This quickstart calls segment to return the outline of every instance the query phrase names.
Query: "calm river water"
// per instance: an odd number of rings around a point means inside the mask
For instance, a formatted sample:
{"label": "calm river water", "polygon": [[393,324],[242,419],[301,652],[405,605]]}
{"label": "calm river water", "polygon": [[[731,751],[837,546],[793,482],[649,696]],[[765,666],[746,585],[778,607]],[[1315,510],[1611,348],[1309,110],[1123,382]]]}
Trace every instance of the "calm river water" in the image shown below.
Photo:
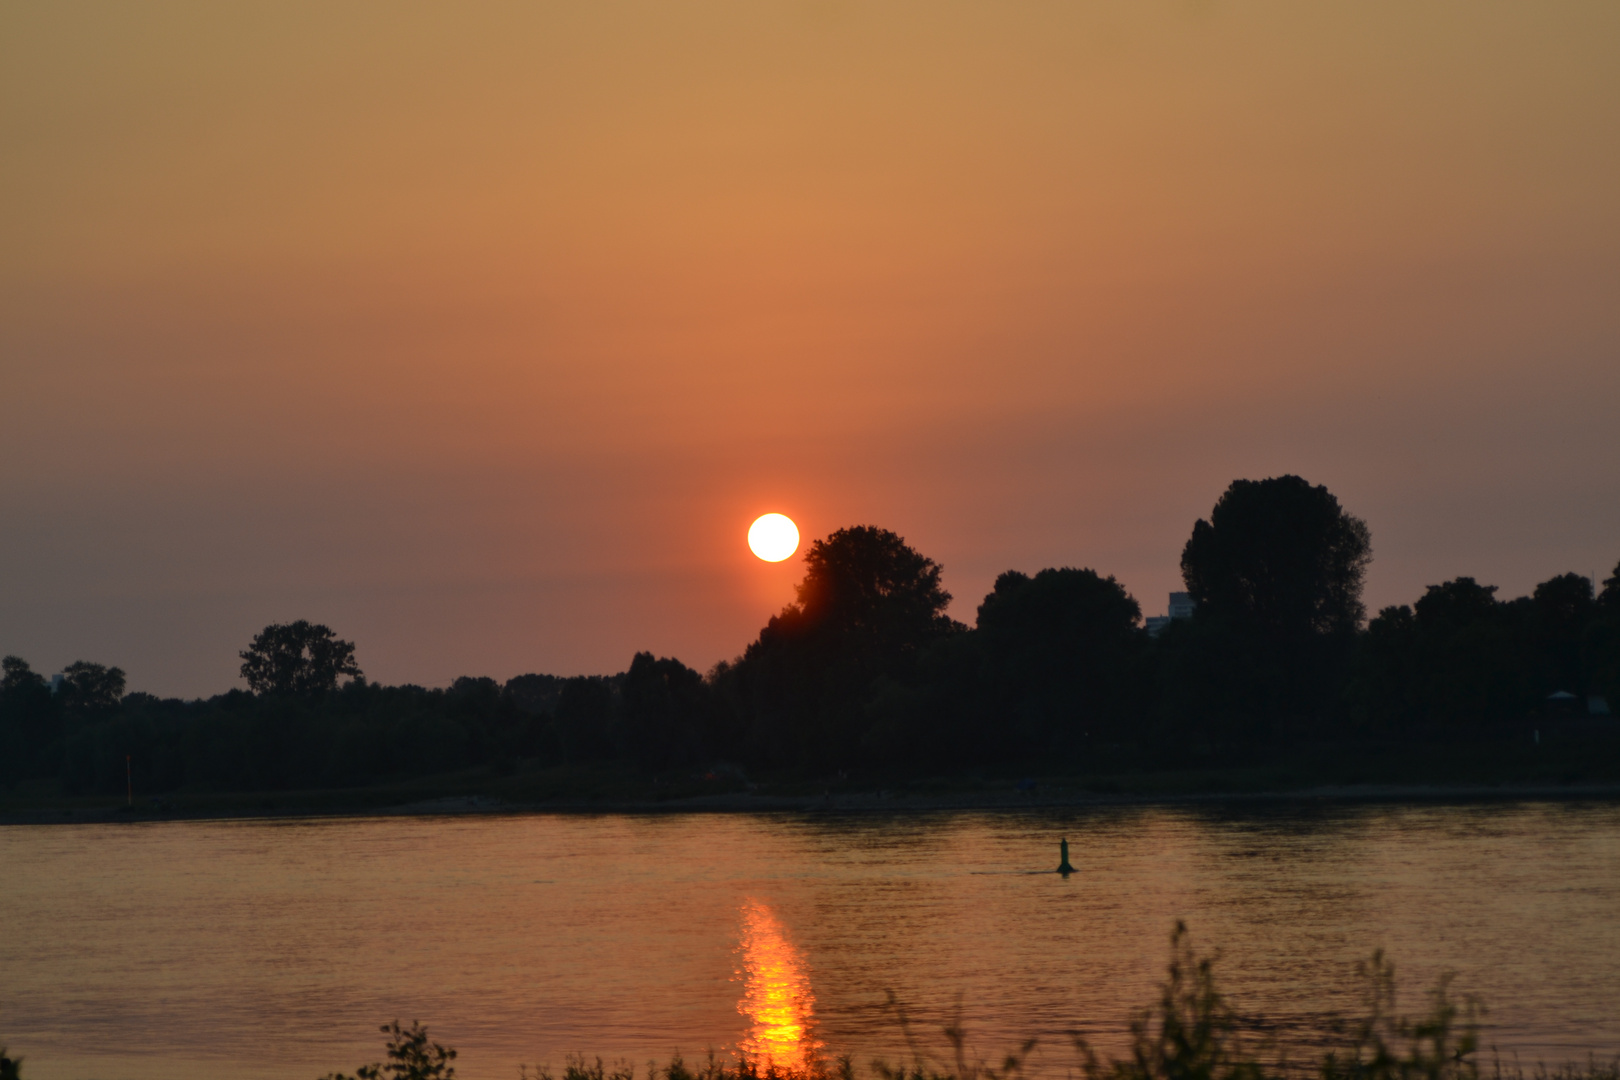
{"label": "calm river water", "polygon": [[[1218,970],[1237,1005],[1299,1030],[1358,1001],[1354,964],[1381,946],[1396,960],[1404,1007],[1414,1011],[1442,969],[1490,1006],[1485,1041],[1528,1064],[1620,1052],[1620,806],[1518,804],[1471,806],[1355,806],[1305,810],[1123,809],[1082,813],[959,813],[919,816],[527,816],[250,821],[0,828],[0,1039],[25,1056],[29,1080],[313,1077],[380,1057],[379,1022],[419,1018],[459,1050],[462,1077],[514,1080],[519,1062],[560,1064],[571,1051],[632,1060],[740,1046],[788,1060],[815,1044],[832,1053],[896,1055],[902,1041],[885,993],[898,994],[929,1047],[959,1007],[974,1050],[991,1060],[1026,1036],[1048,1036],[1037,1064],[1059,1077],[1072,1060],[1060,1032],[1079,1026],[1105,1049],[1119,1049],[1131,1011],[1151,1000],[1175,919],[1186,919],[1199,946],[1223,950]],[[1064,836],[1080,872],[1069,878],[1028,872],[1054,866]]]}

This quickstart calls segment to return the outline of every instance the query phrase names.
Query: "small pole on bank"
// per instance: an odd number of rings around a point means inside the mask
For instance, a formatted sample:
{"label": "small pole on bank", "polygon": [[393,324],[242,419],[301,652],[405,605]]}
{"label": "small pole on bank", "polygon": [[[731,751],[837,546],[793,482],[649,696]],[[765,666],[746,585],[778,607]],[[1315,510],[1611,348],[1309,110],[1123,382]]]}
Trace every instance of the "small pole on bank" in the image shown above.
{"label": "small pole on bank", "polygon": [[1065,838],[1060,841],[1060,864],[1056,872],[1065,876],[1070,874],[1076,872],[1070,863],[1068,842]]}

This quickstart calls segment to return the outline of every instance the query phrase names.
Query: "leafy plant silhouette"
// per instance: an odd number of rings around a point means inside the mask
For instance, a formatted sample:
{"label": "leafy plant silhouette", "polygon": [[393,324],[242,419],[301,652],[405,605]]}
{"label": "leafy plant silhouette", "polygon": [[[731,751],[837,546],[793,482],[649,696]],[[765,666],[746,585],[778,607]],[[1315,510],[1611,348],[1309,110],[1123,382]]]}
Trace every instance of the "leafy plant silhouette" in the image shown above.
{"label": "leafy plant silhouette", "polygon": [[329,1074],[321,1080],[435,1080],[454,1080],[455,1070],[451,1063],[457,1056],[457,1050],[430,1041],[426,1028],[414,1020],[410,1028],[403,1028],[396,1020],[378,1029],[391,1037],[386,1045],[387,1064],[375,1063],[360,1066],[352,1077],[338,1072]]}

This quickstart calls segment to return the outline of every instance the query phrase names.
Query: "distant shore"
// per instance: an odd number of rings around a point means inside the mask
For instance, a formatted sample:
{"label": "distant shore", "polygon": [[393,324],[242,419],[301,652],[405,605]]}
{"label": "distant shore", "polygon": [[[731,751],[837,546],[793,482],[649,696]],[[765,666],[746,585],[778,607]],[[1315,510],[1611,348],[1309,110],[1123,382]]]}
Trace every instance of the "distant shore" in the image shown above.
{"label": "distant shore", "polygon": [[516,802],[479,794],[443,796],[397,803],[364,800],[365,790],[344,793],[282,792],[250,796],[201,794],[185,798],[136,801],[135,806],[77,803],[0,809],[0,826],[64,824],[144,823],[169,821],[404,816],[756,813],[797,813],[911,814],[962,811],[1020,811],[1229,804],[1267,806],[1387,803],[1402,804],[1477,802],[1620,801],[1620,783],[1569,785],[1343,785],[1269,791],[1100,792],[1054,786],[1025,791],[912,792],[904,790],[830,791],[819,794],[719,793],[668,799],[559,799],[536,802]]}

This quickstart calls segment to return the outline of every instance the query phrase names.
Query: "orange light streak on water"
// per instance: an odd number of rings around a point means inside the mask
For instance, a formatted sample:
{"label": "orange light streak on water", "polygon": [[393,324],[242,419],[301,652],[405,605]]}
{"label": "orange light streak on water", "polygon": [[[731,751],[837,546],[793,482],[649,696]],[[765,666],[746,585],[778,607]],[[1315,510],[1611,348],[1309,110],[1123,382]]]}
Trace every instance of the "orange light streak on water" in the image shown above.
{"label": "orange light streak on water", "polygon": [[745,989],[737,1008],[750,1022],[749,1032],[740,1045],[744,1054],[763,1063],[802,1070],[815,1060],[821,1045],[814,1037],[814,997],[805,960],[767,904],[750,898],[741,908],[743,929],[740,946],[743,967],[738,973],[745,981]]}

